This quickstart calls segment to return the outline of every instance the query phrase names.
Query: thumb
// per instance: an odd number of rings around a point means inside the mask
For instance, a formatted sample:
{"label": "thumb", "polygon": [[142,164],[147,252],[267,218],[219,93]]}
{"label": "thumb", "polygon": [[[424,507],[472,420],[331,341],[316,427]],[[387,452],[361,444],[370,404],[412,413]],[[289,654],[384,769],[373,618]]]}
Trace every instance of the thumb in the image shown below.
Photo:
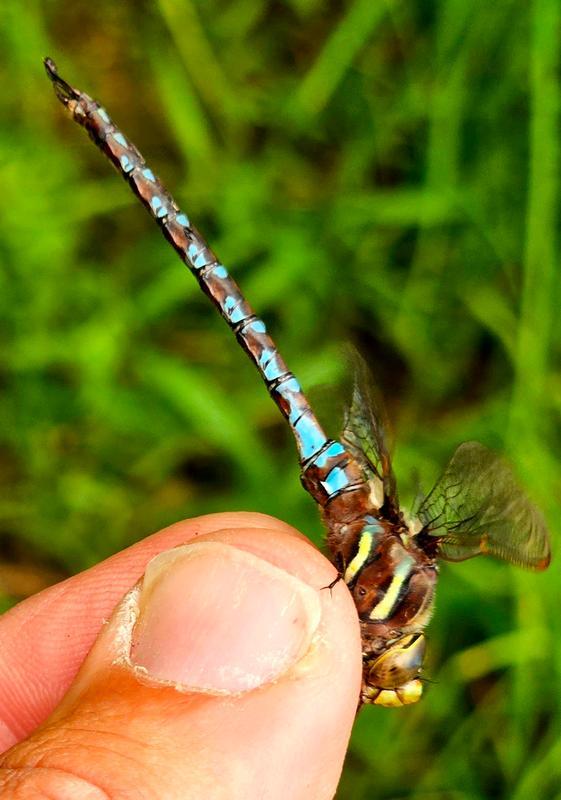
{"label": "thumb", "polygon": [[361,670],[360,637],[355,608],[342,581],[330,591],[324,589],[334,578],[334,568],[305,540],[284,530],[242,529],[215,532],[155,557],[148,565],[143,579],[125,596],[102,631],[66,696],[47,721],[28,738],[8,751],[0,761],[0,789],[5,800],[23,796],[89,798],[226,798],[230,799],[331,798],[335,792],[357,704]]}

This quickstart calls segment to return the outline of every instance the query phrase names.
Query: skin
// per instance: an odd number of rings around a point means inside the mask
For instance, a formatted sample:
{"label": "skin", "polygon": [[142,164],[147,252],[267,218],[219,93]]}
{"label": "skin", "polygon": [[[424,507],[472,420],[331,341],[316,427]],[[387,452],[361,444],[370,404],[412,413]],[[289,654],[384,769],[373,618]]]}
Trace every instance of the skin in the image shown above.
{"label": "skin", "polygon": [[[265,800],[334,797],[355,713],[361,680],[361,645],[356,609],[342,580],[331,591],[322,589],[333,581],[335,569],[301,534],[279,521],[263,515],[240,513],[213,515],[177,523],[83,573],[26,600],[0,618],[0,770],[0,795],[6,800],[28,797],[103,799],[114,798],[210,798],[258,798]],[[302,581],[320,612],[312,646],[299,656],[295,666],[253,690],[220,695],[189,691],[140,679],[135,670],[115,663],[116,634],[121,630],[119,612],[110,616],[128,590],[141,578],[149,561],[157,554],[193,541],[218,543],[252,554]],[[264,615],[257,592],[249,614]]]}

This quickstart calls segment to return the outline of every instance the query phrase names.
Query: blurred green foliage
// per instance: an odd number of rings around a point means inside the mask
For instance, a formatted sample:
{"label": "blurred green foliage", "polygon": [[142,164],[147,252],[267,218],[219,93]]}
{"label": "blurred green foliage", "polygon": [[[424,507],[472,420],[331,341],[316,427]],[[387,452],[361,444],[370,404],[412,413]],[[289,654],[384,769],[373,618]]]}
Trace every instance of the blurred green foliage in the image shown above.
{"label": "blurred green foliage", "polygon": [[[0,541],[4,566],[30,564],[62,575],[85,568],[134,540],[182,517],[226,509],[257,510],[279,515],[320,542],[321,528],[314,505],[299,486],[295,451],[285,424],[227,329],[128,190],[56,103],[40,62],[49,53],[69,81],[101,99],[233,271],[256,310],[266,318],[288,363],[307,388],[341,383],[337,343],[350,339],[359,345],[373,367],[397,435],[396,468],[404,496],[414,489],[416,472],[428,488],[456,443],[473,437],[508,452],[528,490],[545,511],[555,539],[560,520],[561,286],[558,277],[561,4],[556,0],[418,0],[350,0],[326,4],[315,0],[155,0],[151,3],[62,2],[3,0],[0,103],[1,261]],[[339,798],[512,798],[561,798],[561,635],[558,563],[537,577],[484,559],[442,568],[435,618],[430,628],[432,686],[419,706],[402,710],[367,709],[358,718]]]}

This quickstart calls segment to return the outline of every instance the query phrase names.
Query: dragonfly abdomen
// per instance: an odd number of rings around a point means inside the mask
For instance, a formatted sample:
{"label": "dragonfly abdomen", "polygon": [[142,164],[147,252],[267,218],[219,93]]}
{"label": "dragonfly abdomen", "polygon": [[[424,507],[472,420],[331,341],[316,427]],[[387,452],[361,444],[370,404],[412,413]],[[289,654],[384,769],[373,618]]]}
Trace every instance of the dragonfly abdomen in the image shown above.
{"label": "dragonfly abdomen", "polygon": [[327,438],[293,373],[289,371],[263,321],[256,315],[234,279],[149,167],[138,150],[113,123],[105,109],[88,95],[75,89],[60,78],[53,62],[47,59],[45,65],[58,97],[76,121],[86,129],[92,139],[113,164],[157,223],[166,238],[196,278],[205,294],[212,300],[244,349],[255,364],[272,397],[291,427],[297,446],[305,486],[322,506],[343,493],[355,491],[364,481],[362,471],[343,445]]}

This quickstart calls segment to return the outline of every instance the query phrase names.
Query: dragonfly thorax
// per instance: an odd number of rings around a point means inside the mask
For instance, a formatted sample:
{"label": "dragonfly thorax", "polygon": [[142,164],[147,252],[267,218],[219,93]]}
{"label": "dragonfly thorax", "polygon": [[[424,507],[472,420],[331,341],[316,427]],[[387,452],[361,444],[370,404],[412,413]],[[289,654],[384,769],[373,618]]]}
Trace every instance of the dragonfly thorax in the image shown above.
{"label": "dragonfly thorax", "polygon": [[392,524],[386,521],[369,517],[360,535],[355,555],[345,569],[344,578],[353,595],[361,621],[367,623],[382,624],[408,633],[426,625],[433,598],[436,570],[435,560],[429,557],[409,539],[406,546],[401,535]]}
{"label": "dragonfly thorax", "polygon": [[420,698],[422,687],[418,680],[425,649],[423,631],[431,616],[437,572],[435,561],[417,546],[409,528],[400,517],[391,522],[373,513],[364,516],[362,529],[357,539],[353,556],[344,570],[344,579],[352,594],[359,616],[363,642],[364,674],[362,696],[363,702],[397,705],[414,702]]}

